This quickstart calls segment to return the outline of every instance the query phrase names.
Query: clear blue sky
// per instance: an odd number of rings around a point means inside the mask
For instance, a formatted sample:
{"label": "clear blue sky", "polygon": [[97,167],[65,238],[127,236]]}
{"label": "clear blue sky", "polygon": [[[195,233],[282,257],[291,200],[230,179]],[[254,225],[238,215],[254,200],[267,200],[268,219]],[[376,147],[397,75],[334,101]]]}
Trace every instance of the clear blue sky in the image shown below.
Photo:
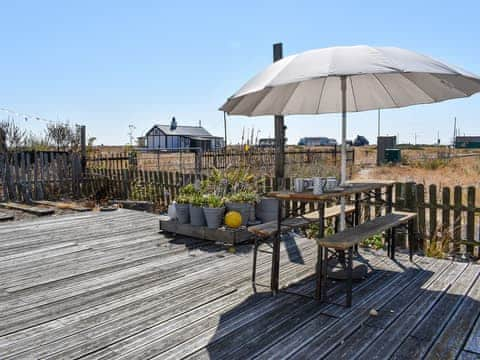
{"label": "clear blue sky", "polygon": [[[2,1],[0,7],[0,106],[54,120],[59,119],[87,125],[89,136],[96,136],[101,144],[125,144],[128,139],[128,124],[135,124],[137,137],[154,123],[168,123],[174,114],[180,124],[197,124],[198,120],[215,135],[223,135],[223,115],[216,109],[242,84],[272,61],[272,43],[282,41],[286,55],[314,48],[342,45],[398,46],[424,53],[480,74],[479,21],[480,5],[479,1],[428,1],[424,0],[384,1],[145,1]],[[416,132],[419,142],[433,142],[438,130],[443,143],[449,141],[453,131],[453,117],[457,116],[461,133],[480,134],[480,94],[469,98],[430,105],[382,111],[383,134],[400,134],[400,141],[412,141]],[[340,137],[340,115],[290,116],[287,120],[289,143],[303,136],[319,136]],[[272,117],[253,118],[231,117],[229,121],[229,141],[239,141],[243,127],[261,130],[260,137],[274,134]],[[362,133],[372,140],[376,135],[376,111],[349,115],[348,137]],[[42,123],[31,120],[23,124],[34,131],[42,128]]]}

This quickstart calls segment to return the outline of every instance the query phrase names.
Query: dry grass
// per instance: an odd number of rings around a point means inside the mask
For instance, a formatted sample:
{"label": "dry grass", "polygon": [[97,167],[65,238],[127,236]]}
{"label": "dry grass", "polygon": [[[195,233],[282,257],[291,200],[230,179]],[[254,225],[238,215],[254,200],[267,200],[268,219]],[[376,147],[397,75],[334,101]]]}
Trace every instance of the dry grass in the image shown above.
{"label": "dry grass", "polygon": [[[401,182],[412,181],[426,185],[435,184],[440,188],[447,186],[452,187],[457,185],[464,186],[478,186],[480,183],[480,151],[477,151],[478,156],[464,157],[445,159],[445,155],[439,155],[434,147],[420,150],[406,150],[402,151],[402,156],[405,162],[401,165],[393,166],[389,165],[381,166],[368,166],[362,165],[367,163],[364,149],[357,150],[356,153],[356,164],[361,164],[359,165],[353,179],[370,179],[393,180]],[[370,150],[369,157],[375,159],[376,153]],[[465,151],[454,151],[457,156]],[[360,157],[359,163],[357,160]]]}

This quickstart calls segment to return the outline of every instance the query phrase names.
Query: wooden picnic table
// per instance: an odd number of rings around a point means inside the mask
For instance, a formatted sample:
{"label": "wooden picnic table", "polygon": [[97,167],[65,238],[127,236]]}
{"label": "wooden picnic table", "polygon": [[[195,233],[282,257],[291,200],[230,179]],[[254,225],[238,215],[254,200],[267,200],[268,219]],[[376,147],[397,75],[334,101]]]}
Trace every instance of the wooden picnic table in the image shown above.
{"label": "wooden picnic table", "polygon": [[[270,286],[273,294],[277,294],[279,290],[280,244],[281,239],[282,215],[282,202],[287,201],[312,202],[317,203],[319,215],[318,239],[325,237],[325,203],[329,201],[343,197],[354,197],[355,210],[354,215],[354,225],[358,225],[359,220],[361,193],[368,193],[377,192],[383,188],[386,188],[385,210],[386,208],[386,214],[392,213],[393,181],[367,181],[358,182],[349,182],[339,190],[327,192],[318,195],[308,191],[303,192],[283,191],[277,191],[269,192],[266,196],[278,199],[279,206],[278,213],[276,234],[273,240],[272,268],[271,273],[271,281]],[[316,284],[315,299],[319,300],[321,295],[321,261],[322,257],[321,246],[317,246],[317,252],[316,275]]]}

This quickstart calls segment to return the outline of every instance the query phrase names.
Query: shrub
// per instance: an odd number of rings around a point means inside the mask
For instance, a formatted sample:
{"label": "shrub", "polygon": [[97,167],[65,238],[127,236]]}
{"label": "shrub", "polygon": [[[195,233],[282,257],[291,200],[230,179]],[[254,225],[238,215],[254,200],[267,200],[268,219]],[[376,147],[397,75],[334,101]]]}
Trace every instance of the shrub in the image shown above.
{"label": "shrub", "polygon": [[204,206],[211,208],[220,208],[224,206],[224,199],[214,194],[210,194],[206,196],[206,205]]}

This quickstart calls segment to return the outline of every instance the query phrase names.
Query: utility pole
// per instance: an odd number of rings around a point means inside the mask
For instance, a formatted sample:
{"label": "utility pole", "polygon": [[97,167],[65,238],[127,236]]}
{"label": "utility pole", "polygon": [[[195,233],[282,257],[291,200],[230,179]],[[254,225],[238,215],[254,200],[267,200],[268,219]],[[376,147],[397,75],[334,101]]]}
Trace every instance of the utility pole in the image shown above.
{"label": "utility pole", "polygon": [[227,145],[227,127],[226,112],[224,112],[224,147],[226,153]]}
{"label": "utility pole", "polygon": [[129,127],[129,137],[130,145],[133,145],[134,131],[137,128],[134,125],[130,124]]}
{"label": "utility pole", "polygon": [[[274,115],[275,129],[275,175],[274,190],[278,191],[283,189],[284,185],[284,166],[285,162],[284,155],[285,157],[284,150],[285,134],[284,117],[281,115]],[[282,43],[277,43],[273,45],[273,62],[280,61],[283,57],[283,47]]]}
{"label": "utility pole", "polygon": [[377,127],[377,137],[380,137],[380,122],[381,118],[380,113],[380,109],[378,109]]}
{"label": "utility pole", "polygon": [[456,122],[456,117],[454,117],[454,126],[453,137],[452,144],[455,145],[456,138],[457,132],[456,124],[457,120]]}

